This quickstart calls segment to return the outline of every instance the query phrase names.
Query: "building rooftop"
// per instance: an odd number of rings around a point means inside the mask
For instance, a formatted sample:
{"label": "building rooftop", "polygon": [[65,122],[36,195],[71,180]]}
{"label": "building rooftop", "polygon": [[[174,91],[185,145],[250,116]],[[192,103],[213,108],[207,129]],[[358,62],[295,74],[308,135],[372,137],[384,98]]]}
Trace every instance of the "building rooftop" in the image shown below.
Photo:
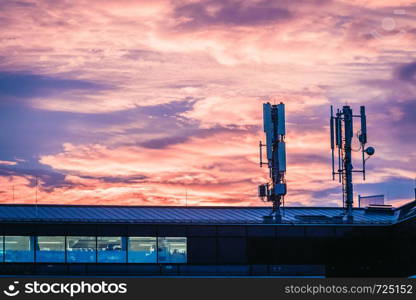
{"label": "building rooftop", "polygon": [[[175,223],[190,224],[263,224],[263,216],[270,214],[272,208],[266,207],[197,207],[151,206],[104,206],[82,205],[56,205],[0,204],[0,222],[8,222],[83,223],[158,223],[170,224]],[[339,207],[286,207],[282,209],[283,223],[290,224],[333,224],[342,223],[343,208]],[[354,224],[363,224],[380,225],[393,224],[401,220],[416,216],[415,202],[411,202],[401,207],[388,209],[377,209],[353,208]]]}

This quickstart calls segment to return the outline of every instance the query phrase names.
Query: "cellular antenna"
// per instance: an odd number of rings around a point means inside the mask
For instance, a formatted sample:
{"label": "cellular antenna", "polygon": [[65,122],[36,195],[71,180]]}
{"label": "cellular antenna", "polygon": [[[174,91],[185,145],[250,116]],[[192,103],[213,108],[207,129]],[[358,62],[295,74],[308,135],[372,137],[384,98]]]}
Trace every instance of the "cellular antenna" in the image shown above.
{"label": "cellular antenna", "polygon": [[[352,172],[358,172],[363,174],[363,180],[365,180],[366,172],[366,160],[375,153],[375,149],[372,147],[366,147],[367,139],[367,132],[365,108],[364,106],[360,106],[360,115],[354,115],[350,106],[346,105],[341,108],[343,109],[337,109],[335,116],[331,105],[330,120],[330,143],[332,155],[332,176],[334,181],[337,174],[339,182],[342,183],[343,204],[348,222],[353,222],[353,216],[352,212],[353,204],[353,193]],[[357,135],[360,145],[362,170],[353,170],[352,157],[353,125],[353,118],[360,118],[361,128]],[[335,171],[335,150],[337,150],[338,169]]]}
{"label": "cellular antenna", "polygon": [[[260,167],[267,165],[269,169],[269,175],[270,179],[269,183],[259,185],[258,190],[258,196],[264,201],[269,201],[273,203],[272,213],[264,218],[271,218],[277,223],[281,223],[282,219],[281,208],[287,189],[285,180],[286,166],[285,133],[285,107],[283,103],[273,105],[268,102],[263,104],[263,113],[264,131],[266,135],[266,144],[264,144],[260,141],[259,145],[260,153]],[[267,162],[263,162],[263,157],[262,148],[266,147]]]}

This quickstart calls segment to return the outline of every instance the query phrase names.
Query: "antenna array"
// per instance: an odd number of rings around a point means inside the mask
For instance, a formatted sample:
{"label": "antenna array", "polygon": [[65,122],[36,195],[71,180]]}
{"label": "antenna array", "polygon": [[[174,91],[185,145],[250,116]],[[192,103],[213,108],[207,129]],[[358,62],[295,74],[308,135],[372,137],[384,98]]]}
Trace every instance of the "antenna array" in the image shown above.
{"label": "antenna array", "polygon": [[[258,190],[258,196],[264,201],[269,201],[273,203],[273,208],[269,217],[273,217],[275,222],[280,223],[282,220],[280,208],[286,194],[287,188],[285,180],[286,164],[285,135],[285,107],[283,103],[277,105],[273,105],[269,103],[263,103],[263,111],[264,131],[266,135],[266,144],[259,143],[260,155],[260,167],[267,165],[269,169],[270,182],[265,184],[259,185]],[[267,162],[263,162],[262,148],[266,147]]]}
{"label": "antenna array", "polygon": [[[352,223],[353,219],[352,211],[353,205],[353,195],[352,172],[359,172],[363,174],[363,178],[365,181],[366,169],[366,160],[375,153],[375,149],[371,147],[364,148],[367,142],[367,132],[365,108],[364,106],[360,106],[360,115],[354,115],[350,106],[343,106],[342,109],[338,109],[334,117],[333,108],[331,105],[330,128],[330,136],[332,156],[332,176],[334,181],[337,174],[339,182],[342,183],[343,199],[343,206],[345,207],[348,221]],[[352,159],[353,124],[353,118],[360,118],[361,128],[357,135],[360,144],[360,148],[362,159],[362,170],[353,170]],[[338,170],[335,172],[335,149],[337,152]]]}

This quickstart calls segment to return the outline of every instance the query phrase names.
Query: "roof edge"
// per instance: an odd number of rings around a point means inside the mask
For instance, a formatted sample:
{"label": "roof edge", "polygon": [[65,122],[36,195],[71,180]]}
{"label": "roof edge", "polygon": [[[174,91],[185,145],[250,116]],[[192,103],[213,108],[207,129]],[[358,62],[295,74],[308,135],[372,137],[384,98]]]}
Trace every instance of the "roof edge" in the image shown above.
{"label": "roof edge", "polygon": [[[75,207],[79,208],[90,207],[95,208],[99,207],[108,208],[173,208],[196,209],[210,209],[208,208],[217,209],[236,209],[240,208],[247,209],[272,209],[272,207],[266,206],[209,206],[182,206],[178,205],[173,206],[159,205],[98,205],[88,204],[82,205],[72,204],[29,204],[7,203],[0,203],[0,207],[4,206],[13,207]],[[287,206],[282,208],[283,210],[286,209],[344,209],[339,206]],[[353,210],[364,210],[365,208],[354,207]]]}

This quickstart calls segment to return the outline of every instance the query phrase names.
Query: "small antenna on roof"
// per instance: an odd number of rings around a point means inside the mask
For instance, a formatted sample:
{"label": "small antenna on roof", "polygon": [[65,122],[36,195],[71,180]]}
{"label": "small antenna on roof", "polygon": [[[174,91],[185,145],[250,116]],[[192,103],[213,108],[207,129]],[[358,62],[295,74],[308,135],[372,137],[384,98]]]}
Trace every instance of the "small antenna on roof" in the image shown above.
{"label": "small antenna on roof", "polygon": [[38,176],[36,173],[35,178],[35,214],[37,218],[38,215],[38,209],[37,205],[38,199]]}
{"label": "small antenna on roof", "polygon": [[414,190],[415,202],[416,200],[416,176],[415,178],[415,185]]}

